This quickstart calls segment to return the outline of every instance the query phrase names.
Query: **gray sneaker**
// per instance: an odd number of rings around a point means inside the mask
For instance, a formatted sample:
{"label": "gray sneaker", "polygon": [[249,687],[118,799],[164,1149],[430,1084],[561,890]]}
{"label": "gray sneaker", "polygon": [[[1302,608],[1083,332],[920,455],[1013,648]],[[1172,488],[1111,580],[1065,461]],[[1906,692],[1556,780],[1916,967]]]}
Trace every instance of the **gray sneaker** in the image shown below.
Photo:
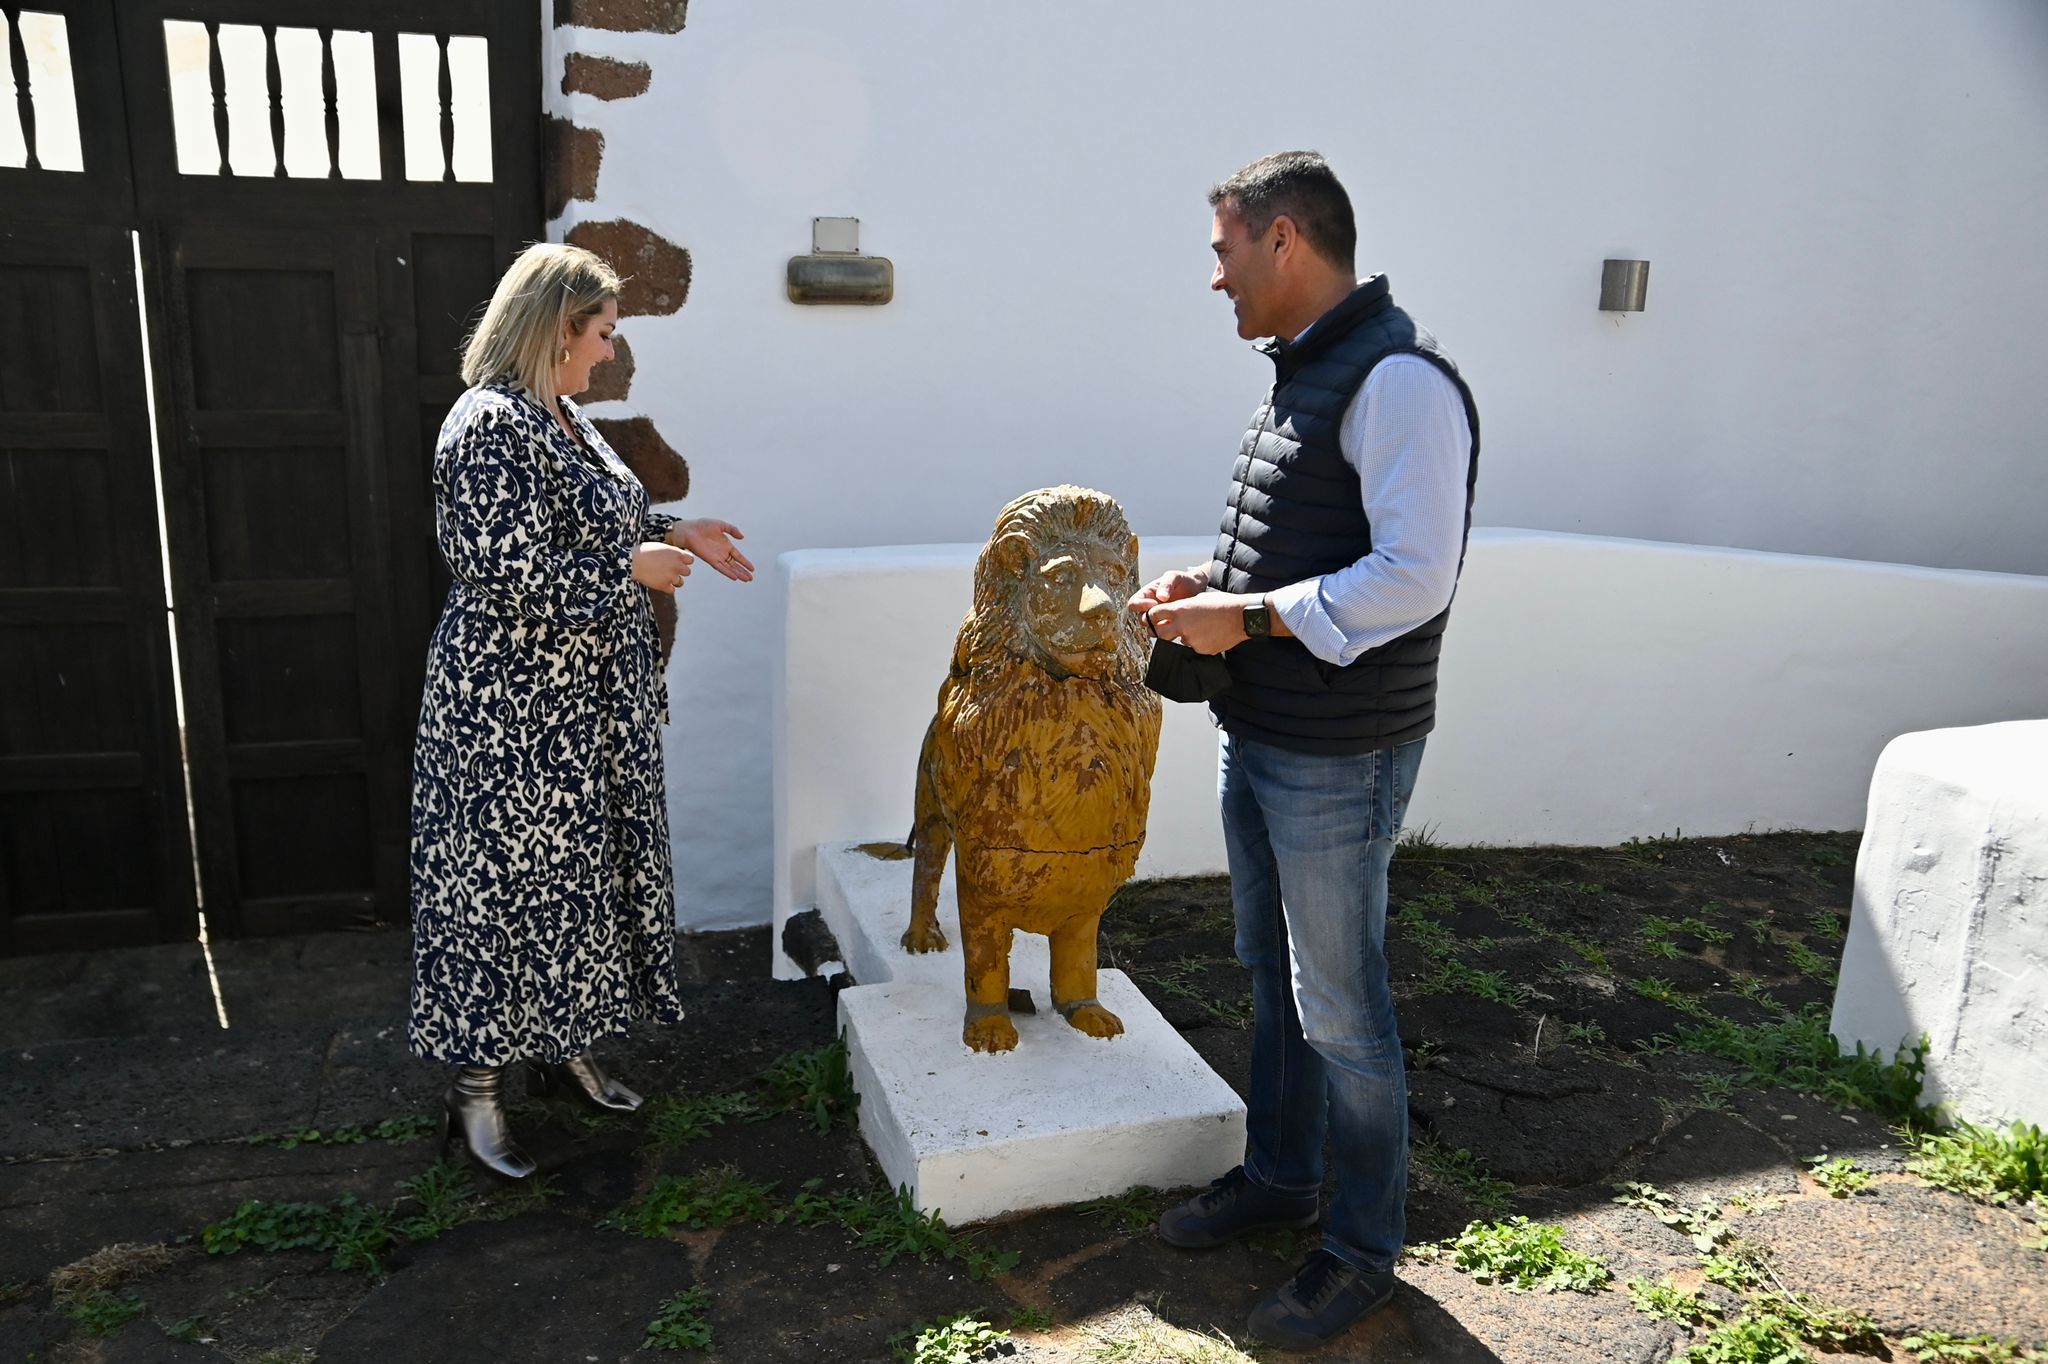
{"label": "gray sneaker", "polygon": [[1208,1190],[1162,1213],[1158,1225],[1158,1236],[1172,1246],[1189,1249],[1209,1249],[1250,1233],[1279,1229],[1303,1229],[1314,1225],[1318,1216],[1318,1196],[1314,1193],[1297,1195],[1279,1194],[1253,1183],[1240,1165],[1212,1183]]}

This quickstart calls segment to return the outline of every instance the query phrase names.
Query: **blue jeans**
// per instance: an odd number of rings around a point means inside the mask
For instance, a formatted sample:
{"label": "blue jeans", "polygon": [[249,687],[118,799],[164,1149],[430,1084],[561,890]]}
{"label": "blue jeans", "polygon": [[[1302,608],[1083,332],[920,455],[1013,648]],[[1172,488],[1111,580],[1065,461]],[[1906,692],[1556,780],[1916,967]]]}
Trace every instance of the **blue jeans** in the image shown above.
{"label": "blue jeans", "polygon": [[1245,1170],[1252,1182],[1282,1194],[1313,1193],[1322,1187],[1325,1131],[1331,1139],[1338,1188],[1326,1221],[1324,1247],[1350,1264],[1374,1272],[1389,1268],[1401,1251],[1405,1231],[1408,1119],[1404,1065],[1384,948],[1388,862],[1415,783],[1425,740],[1357,755],[1333,756],[1292,752],[1225,733],[1221,736],[1220,799],[1236,922],[1236,955],[1251,970],[1255,1014]]}

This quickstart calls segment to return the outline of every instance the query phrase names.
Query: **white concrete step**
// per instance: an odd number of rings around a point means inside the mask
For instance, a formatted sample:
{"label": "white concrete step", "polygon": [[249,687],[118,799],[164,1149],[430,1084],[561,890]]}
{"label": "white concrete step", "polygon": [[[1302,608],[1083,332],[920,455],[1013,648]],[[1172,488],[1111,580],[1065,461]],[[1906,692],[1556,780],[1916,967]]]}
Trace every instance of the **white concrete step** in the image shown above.
{"label": "white concrete step", "polygon": [[1020,1044],[1007,1054],[974,1053],[960,1041],[964,996],[956,905],[949,871],[938,914],[952,945],[943,953],[911,955],[898,945],[909,918],[911,862],[873,857],[848,843],[818,848],[817,900],[857,984],[841,992],[839,1010],[860,1105],[860,1129],[893,1186],[908,1187],[916,1207],[957,1224],[1117,1194],[1136,1184],[1165,1188],[1204,1183],[1242,1161],[1245,1131],[1244,1104],[1121,971],[1100,972],[1098,998],[1125,1023],[1125,1034],[1107,1041],[1080,1034],[1050,1009],[1048,946],[1041,936],[1019,933],[1012,956],[1012,985],[1031,990],[1037,1014],[1012,1014]]}

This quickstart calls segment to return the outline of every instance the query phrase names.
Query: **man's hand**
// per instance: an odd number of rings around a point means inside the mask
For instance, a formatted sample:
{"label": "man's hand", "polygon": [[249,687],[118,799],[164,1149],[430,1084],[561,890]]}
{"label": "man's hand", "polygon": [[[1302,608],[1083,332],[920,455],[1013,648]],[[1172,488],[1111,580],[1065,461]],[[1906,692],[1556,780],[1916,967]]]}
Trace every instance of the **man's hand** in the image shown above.
{"label": "man's hand", "polygon": [[1139,589],[1127,602],[1128,609],[1142,613],[1147,612],[1153,605],[1194,597],[1206,590],[1208,569],[1206,565],[1195,568],[1172,571],[1160,576]]}
{"label": "man's hand", "polygon": [[1146,612],[1153,633],[1161,638],[1178,640],[1200,654],[1219,654],[1243,642],[1247,637],[1243,628],[1244,607],[1258,604],[1263,598],[1254,594],[1236,594],[1205,590],[1194,596],[1166,600],[1150,606]]}

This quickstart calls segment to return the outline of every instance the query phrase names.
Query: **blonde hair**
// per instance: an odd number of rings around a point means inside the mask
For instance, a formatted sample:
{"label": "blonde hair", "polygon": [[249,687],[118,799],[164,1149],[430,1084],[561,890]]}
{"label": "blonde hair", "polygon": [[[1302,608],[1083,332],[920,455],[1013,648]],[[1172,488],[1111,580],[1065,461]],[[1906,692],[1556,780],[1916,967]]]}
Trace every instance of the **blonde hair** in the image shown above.
{"label": "blonde hair", "polygon": [[606,262],[587,249],[559,243],[534,243],[523,252],[501,278],[484,314],[465,342],[462,354],[462,378],[469,386],[495,382],[517,382],[542,401],[555,397],[555,375],[566,323],[572,323],[578,334],[621,288],[621,280]]}

